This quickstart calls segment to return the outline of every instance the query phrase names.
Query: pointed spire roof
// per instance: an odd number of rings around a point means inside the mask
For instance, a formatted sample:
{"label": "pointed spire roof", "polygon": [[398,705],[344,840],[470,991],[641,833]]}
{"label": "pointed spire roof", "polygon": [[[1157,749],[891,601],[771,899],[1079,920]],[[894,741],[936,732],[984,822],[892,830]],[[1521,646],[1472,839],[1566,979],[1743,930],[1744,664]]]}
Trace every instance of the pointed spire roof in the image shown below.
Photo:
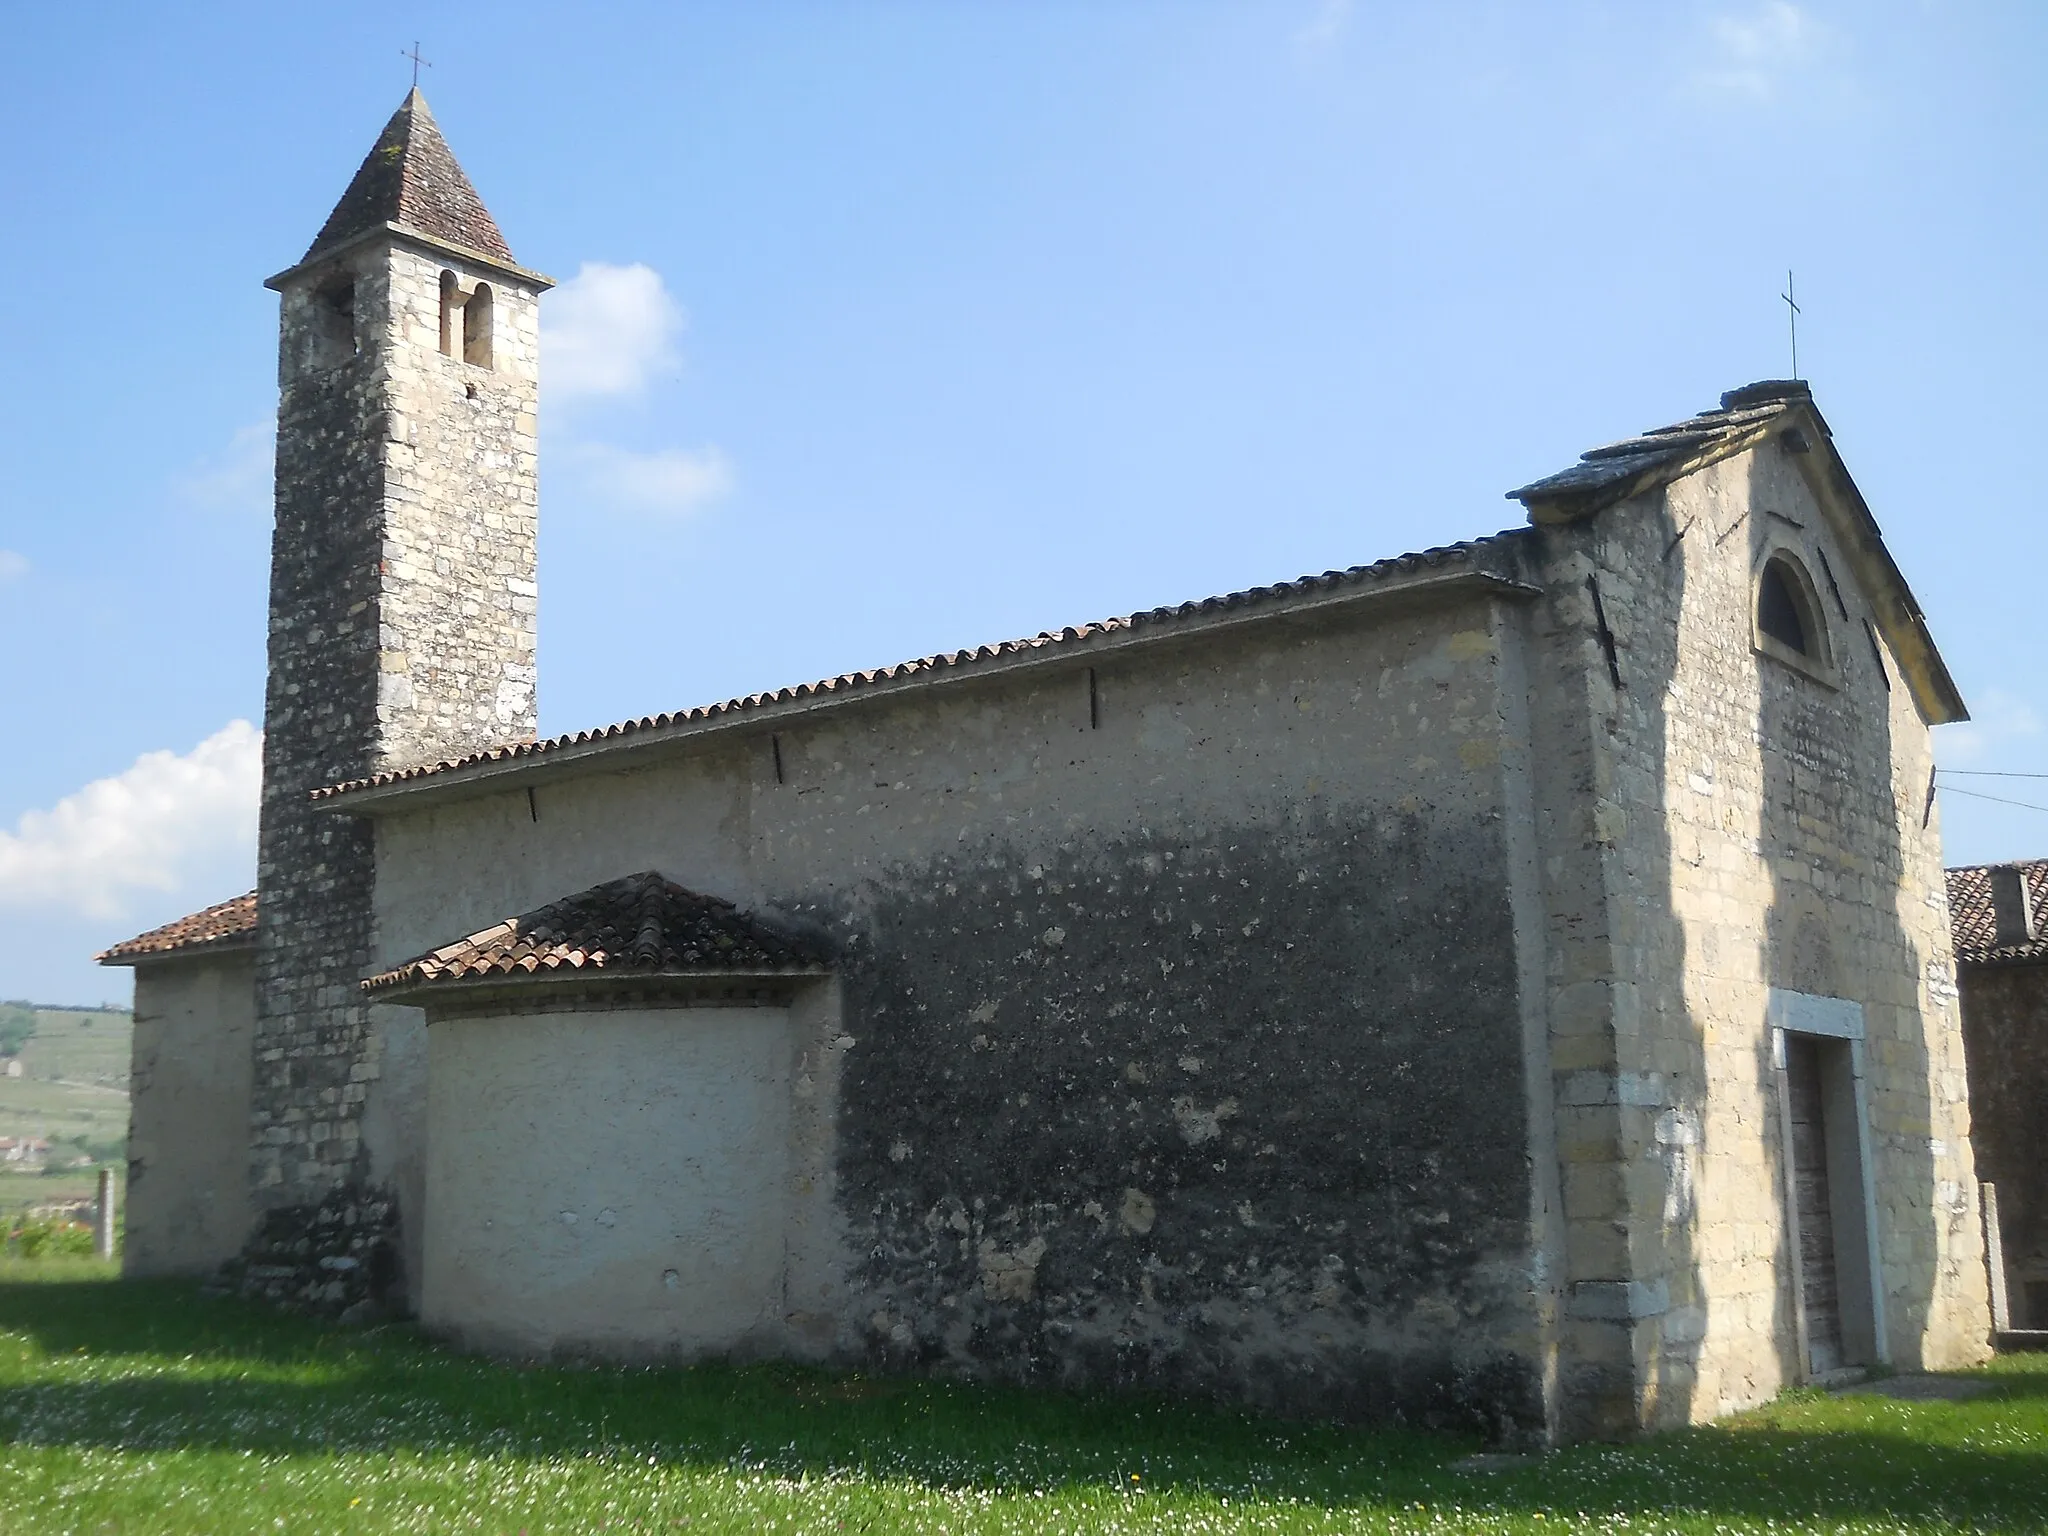
{"label": "pointed spire roof", "polygon": [[415,85],[388,123],[312,244],[305,259],[386,223],[398,224],[427,237],[467,249],[510,266],[516,265],[502,234],[447,145],[419,89]]}

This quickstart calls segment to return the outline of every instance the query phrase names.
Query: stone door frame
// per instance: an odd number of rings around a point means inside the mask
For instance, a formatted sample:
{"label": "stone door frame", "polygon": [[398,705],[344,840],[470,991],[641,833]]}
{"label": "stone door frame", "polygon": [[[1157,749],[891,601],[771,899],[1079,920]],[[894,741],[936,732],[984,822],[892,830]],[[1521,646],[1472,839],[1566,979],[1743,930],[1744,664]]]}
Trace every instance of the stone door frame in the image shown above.
{"label": "stone door frame", "polygon": [[[1767,1019],[1780,1134],[1782,1195],[1793,1315],[1795,1323],[1799,1381],[1813,1380],[1804,1297],[1804,1280],[1792,1129],[1793,1104],[1787,1064],[1786,1035],[1796,1034],[1847,1046],[1846,1081],[1831,1072],[1823,1078],[1830,1187],[1835,1193],[1832,1215],[1844,1365],[1889,1365],[1890,1356],[1885,1318],[1866,1078],[1865,1024],[1862,1005],[1853,1001],[1774,988],[1768,992]],[[1848,1110],[1849,1127],[1840,1124],[1841,1111]]]}

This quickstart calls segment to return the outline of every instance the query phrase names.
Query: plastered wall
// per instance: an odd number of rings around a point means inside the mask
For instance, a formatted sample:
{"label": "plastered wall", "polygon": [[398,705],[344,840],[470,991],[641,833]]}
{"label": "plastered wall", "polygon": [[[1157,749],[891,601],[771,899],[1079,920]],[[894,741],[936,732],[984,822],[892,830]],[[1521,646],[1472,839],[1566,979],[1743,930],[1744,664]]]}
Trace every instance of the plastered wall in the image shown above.
{"label": "plastered wall", "polygon": [[609,1008],[567,1005],[547,1012],[443,1018],[430,1028],[428,1122],[434,1130],[427,1157],[422,1322],[467,1344],[527,1355],[589,1355],[643,1359],[773,1349],[783,1341],[793,1164],[795,1037],[786,1007]]}
{"label": "plastered wall", "polygon": [[209,1275],[236,1254],[248,1236],[256,1213],[248,1191],[248,1137],[255,993],[254,954],[244,950],[144,963],[136,967],[128,1179],[122,1271],[129,1276]]}
{"label": "plastered wall", "polygon": [[388,963],[614,875],[645,868],[828,934],[838,952],[836,1021],[798,1049],[792,1090],[829,1104],[831,1226],[791,1261],[810,1275],[786,1326],[843,1357],[1029,1380],[1198,1388],[1286,1409],[1540,1422],[1521,1001],[1504,814],[1514,738],[1500,682],[1512,605],[1466,592],[1117,657],[1086,666],[947,689],[705,742],[660,764],[389,817],[379,826],[379,953]]}

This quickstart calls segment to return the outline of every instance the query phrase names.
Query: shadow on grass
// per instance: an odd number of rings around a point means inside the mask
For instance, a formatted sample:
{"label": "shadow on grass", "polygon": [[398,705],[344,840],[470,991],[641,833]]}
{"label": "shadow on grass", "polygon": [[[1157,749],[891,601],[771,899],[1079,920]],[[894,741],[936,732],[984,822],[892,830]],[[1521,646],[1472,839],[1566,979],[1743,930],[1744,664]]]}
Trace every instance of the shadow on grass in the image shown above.
{"label": "shadow on grass", "polygon": [[838,1375],[778,1364],[635,1370],[521,1369],[441,1350],[406,1327],[340,1330],[166,1283],[18,1283],[0,1275],[0,1330],[27,1338],[41,1357],[14,1366],[0,1346],[0,1444],[155,1450],[173,1447],[270,1454],[398,1452],[548,1458],[618,1455],[710,1470],[869,1477],[945,1488],[1104,1489],[1198,1492],[1232,1498],[1285,1497],[1334,1510],[1426,1504],[1494,1514],[1692,1512],[1737,1518],[1883,1519],[1946,1528],[2040,1530],[2048,1520],[2048,1370],[1998,1371],[1998,1392],[1966,1403],[1908,1404],[1873,1398],[1795,1398],[1735,1425],[1674,1434],[1631,1447],[1576,1447],[1503,1474],[1458,1473],[1449,1464],[1477,1446],[1448,1436],[1277,1421],[1161,1398],[1030,1392],[998,1386]]}

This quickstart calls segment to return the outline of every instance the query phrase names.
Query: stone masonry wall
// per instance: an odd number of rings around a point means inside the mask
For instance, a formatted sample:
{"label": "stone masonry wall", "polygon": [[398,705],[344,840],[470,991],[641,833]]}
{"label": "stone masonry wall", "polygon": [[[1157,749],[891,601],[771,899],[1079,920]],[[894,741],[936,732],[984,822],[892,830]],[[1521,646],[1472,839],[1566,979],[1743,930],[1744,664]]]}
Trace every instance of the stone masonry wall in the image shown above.
{"label": "stone masonry wall", "polygon": [[1996,1185],[2012,1327],[2048,1330],[2048,1159],[2042,1148],[2048,1133],[2048,965],[2037,963],[1964,966],[1959,981],[1973,1104],[1973,1145],[1981,1178]]}
{"label": "stone masonry wall", "polygon": [[[1786,1240],[1778,1111],[1765,1010],[1771,987],[1853,1000],[1863,1005],[1883,1287],[1893,1358],[1904,1365],[1973,1359],[1983,1346],[1967,1119],[1936,823],[1922,826],[1930,737],[1895,669],[1864,626],[1871,611],[1789,453],[1772,444],[1577,526],[1547,531],[1551,688],[1582,702],[1584,727],[1554,711],[1561,765],[1587,793],[1549,826],[1557,929],[1551,1009],[1567,1231],[1567,1419],[1580,1432],[1615,1434],[1713,1416],[1764,1399],[1800,1376]],[[1832,650],[1825,682],[1755,651],[1751,619],[1755,571],[1777,549],[1791,550],[1814,575]]]}
{"label": "stone masonry wall", "polygon": [[816,1110],[827,1145],[796,1162],[784,1348],[901,1368],[1047,1382],[1199,1390],[1289,1411],[1457,1420],[1506,1436],[1541,1435],[1543,1415],[1529,1245],[1531,1175],[1518,957],[1508,874],[1503,653],[1516,604],[1466,593],[1369,615],[1249,625],[1234,634],[905,696],[719,738],[640,767],[445,804],[380,821],[380,948],[392,960],[619,873],[644,868],[831,935],[838,959],[832,1015],[803,1026],[793,1093]]}
{"label": "stone masonry wall", "polygon": [[[314,787],[533,734],[535,293],[507,284],[494,304],[499,366],[487,369],[439,354],[440,260],[375,241],[285,286],[281,311],[280,396],[261,830],[252,1175],[270,1254],[292,1251],[295,1210],[318,1232],[349,1227],[364,1173],[362,1109],[379,1070],[377,1041],[356,987],[373,955],[371,828],[309,805]],[[258,1290],[303,1300],[341,1300],[350,1287],[317,1265],[324,1242],[308,1239],[304,1264],[267,1262]],[[379,1226],[396,1220],[383,1193],[366,1201]],[[352,281],[347,313],[334,299]]]}

